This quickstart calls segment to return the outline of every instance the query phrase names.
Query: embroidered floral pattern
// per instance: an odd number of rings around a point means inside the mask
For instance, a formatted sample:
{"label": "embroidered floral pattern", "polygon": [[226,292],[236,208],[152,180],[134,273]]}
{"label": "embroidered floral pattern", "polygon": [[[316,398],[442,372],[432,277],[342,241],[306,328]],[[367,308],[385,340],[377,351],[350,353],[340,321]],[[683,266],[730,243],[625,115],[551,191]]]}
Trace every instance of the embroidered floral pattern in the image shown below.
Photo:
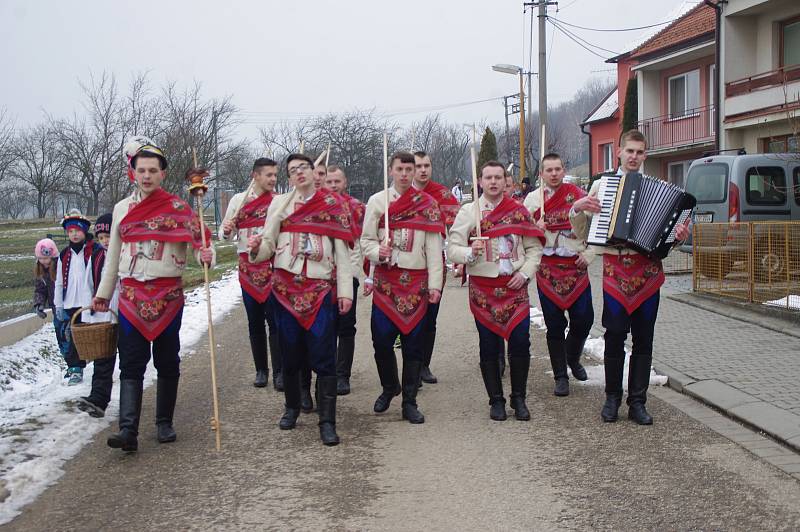
{"label": "embroidered floral pattern", "polygon": [[[492,320],[496,323],[502,325],[506,324],[511,319],[519,305],[527,302],[527,296],[522,294],[515,295],[509,300],[493,304],[490,303],[489,299],[485,293],[474,286],[470,285],[469,292],[471,301],[478,307],[489,314]],[[499,299],[508,297],[508,290],[501,287],[495,287],[491,293],[495,298]]]}
{"label": "embroidered floral pattern", "polygon": [[181,288],[176,288],[169,291],[161,297],[149,299],[141,299],[136,297],[136,290],[132,287],[123,287],[121,295],[136,306],[138,316],[145,321],[155,321],[164,313],[170,302],[182,298],[183,294]]}

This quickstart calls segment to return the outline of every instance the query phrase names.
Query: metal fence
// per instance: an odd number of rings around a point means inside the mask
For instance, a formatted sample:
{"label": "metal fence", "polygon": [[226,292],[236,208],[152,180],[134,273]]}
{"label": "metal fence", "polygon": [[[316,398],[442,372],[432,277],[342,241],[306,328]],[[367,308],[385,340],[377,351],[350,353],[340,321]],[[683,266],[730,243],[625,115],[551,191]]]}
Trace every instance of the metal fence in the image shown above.
{"label": "metal fence", "polygon": [[703,292],[796,311],[800,310],[800,221],[788,222],[765,222],[739,223],[702,223],[693,225],[693,284],[695,292]]}

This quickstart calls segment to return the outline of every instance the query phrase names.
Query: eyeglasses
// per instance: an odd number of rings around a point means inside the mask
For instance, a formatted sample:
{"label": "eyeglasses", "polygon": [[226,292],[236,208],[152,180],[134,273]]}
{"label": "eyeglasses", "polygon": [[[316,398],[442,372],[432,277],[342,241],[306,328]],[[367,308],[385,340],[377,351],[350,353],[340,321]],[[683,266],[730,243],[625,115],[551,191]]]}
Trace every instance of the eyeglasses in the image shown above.
{"label": "eyeglasses", "polygon": [[311,168],[311,167],[312,166],[307,163],[303,163],[305,164],[300,164],[290,169],[288,169],[288,174],[291,176],[296,175],[297,173],[305,171]]}

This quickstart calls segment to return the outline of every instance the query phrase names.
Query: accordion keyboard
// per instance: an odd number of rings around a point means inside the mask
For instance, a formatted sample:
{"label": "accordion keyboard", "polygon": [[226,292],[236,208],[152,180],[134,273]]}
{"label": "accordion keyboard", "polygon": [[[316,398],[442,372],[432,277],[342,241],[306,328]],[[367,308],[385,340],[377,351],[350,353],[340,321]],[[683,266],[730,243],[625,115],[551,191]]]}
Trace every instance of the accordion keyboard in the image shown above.
{"label": "accordion keyboard", "polygon": [[605,245],[609,238],[609,234],[612,218],[613,208],[622,176],[617,175],[601,177],[597,195],[601,205],[601,211],[593,216],[590,225],[587,243],[591,245]]}

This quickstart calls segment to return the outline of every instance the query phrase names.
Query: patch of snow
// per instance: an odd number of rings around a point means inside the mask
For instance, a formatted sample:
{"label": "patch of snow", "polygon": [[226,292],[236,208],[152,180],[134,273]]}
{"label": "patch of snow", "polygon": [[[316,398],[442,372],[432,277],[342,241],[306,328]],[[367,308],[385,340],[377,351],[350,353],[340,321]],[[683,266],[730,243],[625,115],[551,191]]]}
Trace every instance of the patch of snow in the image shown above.
{"label": "patch of snow", "polygon": [[764,302],[763,305],[770,306],[780,307],[785,308],[796,310],[800,310],[800,295],[790,295],[780,299],[769,301]]}
{"label": "patch of snow", "polygon": [[[602,337],[588,338],[585,343],[582,355],[598,363],[584,366],[587,372],[588,380],[584,381],[578,381],[573,378],[574,383],[584,386],[605,386],[605,379],[603,362],[604,360],[604,340]],[[650,385],[656,385],[661,386],[666,384],[668,380],[666,376],[658,375],[651,367],[650,380]],[[623,372],[623,389],[627,390],[628,371],[630,356],[630,352],[627,348],[625,351],[626,357]],[[531,319],[533,324],[535,314],[538,320],[542,315],[541,311],[536,307],[531,307]],[[541,326],[536,327],[540,329],[545,329],[543,317],[541,319]],[[552,376],[553,372],[548,370],[547,374]],[[568,370],[569,375],[572,375],[571,370]]]}
{"label": "patch of snow", "polygon": [[[77,409],[75,400],[90,393],[93,364],[87,364],[82,385],[67,387],[64,382],[65,366],[59,352],[52,323],[46,324],[37,332],[10,346],[0,348],[0,484],[10,491],[10,495],[0,506],[0,524],[7,523],[63,474],[63,464],[78,453],[91,438],[114,421],[118,413],[118,389],[116,383],[105,418],[93,418]],[[191,347],[207,334],[207,313],[204,287],[187,292],[180,335],[182,359],[196,353]],[[221,279],[211,284],[211,293],[213,318],[216,323],[241,302],[237,273],[229,272]],[[145,376],[145,386],[151,384],[157,376],[151,361]],[[118,383],[119,371],[115,370],[114,380]]]}

